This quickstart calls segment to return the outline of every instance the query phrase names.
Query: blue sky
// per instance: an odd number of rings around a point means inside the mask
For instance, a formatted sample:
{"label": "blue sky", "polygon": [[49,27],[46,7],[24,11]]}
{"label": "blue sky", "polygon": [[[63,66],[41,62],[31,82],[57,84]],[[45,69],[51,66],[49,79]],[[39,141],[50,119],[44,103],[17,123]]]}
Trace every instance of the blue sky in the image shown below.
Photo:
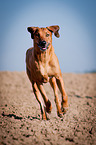
{"label": "blue sky", "polygon": [[2,71],[6,70],[11,71],[21,71],[25,70],[25,54],[27,49],[33,45],[33,43],[31,39],[30,34],[28,33],[26,28],[29,26],[37,26],[44,27],[52,25],[59,25],[60,27],[60,39],[56,38],[53,34],[53,45],[55,49],[55,52],[58,57],[62,73],[63,72],[84,72],[89,71],[96,70],[96,0],[0,0],[0,70]]}

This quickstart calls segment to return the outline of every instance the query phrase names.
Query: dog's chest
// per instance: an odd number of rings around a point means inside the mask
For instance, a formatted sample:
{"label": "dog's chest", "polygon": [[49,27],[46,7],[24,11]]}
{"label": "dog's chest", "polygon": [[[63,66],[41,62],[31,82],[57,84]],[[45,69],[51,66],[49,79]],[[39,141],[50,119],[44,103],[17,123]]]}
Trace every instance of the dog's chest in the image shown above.
{"label": "dog's chest", "polygon": [[37,73],[41,74],[41,76],[47,75],[48,69],[48,64],[47,63],[43,63],[39,62],[39,64],[37,61],[36,65],[36,69]]}
{"label": "dog's chest", "polygon": [[33,69],[34,68],[33,72],[34,70],[34,76],[36,80],[36,77],[38,81],[41,82],[48,82],[49,78],[48,80],[48,72],[47,74],[48,70],[48,64],[47,63],[43,63],[35,61]]}

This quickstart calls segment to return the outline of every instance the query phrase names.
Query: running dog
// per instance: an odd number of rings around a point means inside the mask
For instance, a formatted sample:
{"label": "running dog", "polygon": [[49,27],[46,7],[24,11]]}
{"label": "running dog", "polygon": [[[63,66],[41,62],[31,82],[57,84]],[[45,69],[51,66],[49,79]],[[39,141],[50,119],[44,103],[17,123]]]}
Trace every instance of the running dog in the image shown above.
{"label": "running dog", "polygon": [[[47,96],[43,86],[43,83],[51,82],[50,83],[54,91],[56,107],[57,107],[57,115],[60,117],[62,117],[62,113],[63,114],[67,111],[68,107],[68,97],[65,91],[64,86],[63,80],[60,68],[58,59],[54,52],[54,49],[52,45],[52,34],[53,32],[56,37],[59,37],[59,32],[58,34],[59,28],[58,24],[54,26],[50,26],[45,28],[33,27],[28,27],[27,29],[31,34],[31,38],[32,38],[34,43],[34,47],[28,49],[26,53],[26,69],[28,77],[32,84],[33,90],[34,93],[36,98],[40,105],[42,117],[43,120],[47,120],[47,113],[51,113],[52,107],[52,105],[50,101]],[[62,102],[60,103],[58,96],[58,87],[62,95]],[[43,103],[41,100],[41,95],[42,95],[46,107],[44,107]]]}

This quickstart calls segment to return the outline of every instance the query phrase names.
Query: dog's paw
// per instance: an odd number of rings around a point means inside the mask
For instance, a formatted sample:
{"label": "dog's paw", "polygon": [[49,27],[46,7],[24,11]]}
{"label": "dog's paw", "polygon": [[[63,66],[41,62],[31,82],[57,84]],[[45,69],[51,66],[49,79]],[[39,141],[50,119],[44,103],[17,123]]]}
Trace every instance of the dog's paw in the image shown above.
{"label": "dog's paw", "polygon": [[46,108],[45,108],[47,113],[51,113],[52,107],[52,105],[50,101],[48,99],[48,102],[46,104]]}
{"label": "dog's paw", "polygon": [[62,106],[61,109],[63,114],[65,114],[68,110],[68,101],[62,101],[61,106]]}
{"label": "dog's paw", "polygon": [[58,117],[63,118],[63,114],[62,113],[58,113]]}
{"label": "dog's paw", "polygon": [[68,112],[68,107],[64,107],[63,109],[62,107],[62,111],[63,115],[66,114],[67,110]]}

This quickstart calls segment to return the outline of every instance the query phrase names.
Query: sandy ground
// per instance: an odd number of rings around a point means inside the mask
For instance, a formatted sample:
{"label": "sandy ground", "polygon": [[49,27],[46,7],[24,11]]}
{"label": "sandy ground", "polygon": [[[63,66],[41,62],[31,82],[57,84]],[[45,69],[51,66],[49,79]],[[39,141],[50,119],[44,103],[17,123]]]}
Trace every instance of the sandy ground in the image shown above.
{"label": "sandy ground", "polygon": [[[68,102],[69,100],[69,109],[62,119],[57,116],[56,111],[56,107],[54,101],[54,96],[53,91],[49,84],[45,84],[44,86],[48,96],[52,103],[53,109],[52,108],[52,113],[47,116],[51,119],[47,121],[43,121],[41,118],[41,115],[38,102],[36,100],[32,91],[30,82],[29,81],[25,72],[0,72],[0,145],[33,145],[37,144],[42,145],[73,145],[77,144],[82,145],[95,145],[96,143],[96,74],[63,74],[63,77],[66,91],[69,97]],[[60,91],[59,93],[60,100],[61,100]]]}

